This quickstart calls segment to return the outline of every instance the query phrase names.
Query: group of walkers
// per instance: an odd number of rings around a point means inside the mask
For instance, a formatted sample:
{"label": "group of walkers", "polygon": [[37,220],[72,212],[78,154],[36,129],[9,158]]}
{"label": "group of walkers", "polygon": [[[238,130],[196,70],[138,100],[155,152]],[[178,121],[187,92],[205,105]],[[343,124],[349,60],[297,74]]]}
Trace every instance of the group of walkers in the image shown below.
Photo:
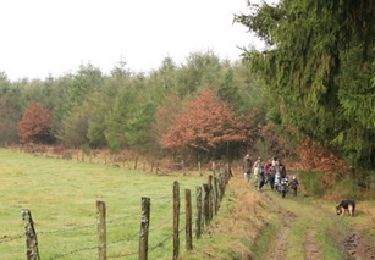
{"label": "group of walkers", "polygon": [[246,154],[243,160],[243,164],[244,178],[245,182],[249,183],[251,179],[253,184],[256,189],[260,190],[267,184],[269,184],[270,188],[281,193],[284,199],[289,188],[293,190],[293,195],[297,197],[297,193],[299,184],[298,180],[296,176],[293,176],[290,182],[287,175],[286,166],[281,163],[281,160],[276,157],[272,157],[270,161],[262,161],[260,157],[253,163],[249,154]]}

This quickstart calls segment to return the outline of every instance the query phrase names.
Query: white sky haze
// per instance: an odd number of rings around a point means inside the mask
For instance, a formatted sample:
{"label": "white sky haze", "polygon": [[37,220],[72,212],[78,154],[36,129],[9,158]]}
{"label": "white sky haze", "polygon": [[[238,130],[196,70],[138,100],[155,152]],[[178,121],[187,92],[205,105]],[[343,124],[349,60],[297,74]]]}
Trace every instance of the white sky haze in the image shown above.
{"label": "white sky haze", "polygon": [[0,0],[0,24],[2,37],[0,43],[0,71],[4,71],[10,79],[15,80],[23,77],[44,79],[50,73],[54,76],[60,76],[68,72],[73,72],[82,64],[90,62],[106,73],[110,71],[122,57],[128,64],[128,68],[132,71],[147,71],[158,68],[162,59],[168,55],[178,64],[182,63],[190,52],[212,50],[223,59],[238,60],[241,53],[236,46],[246,46],[251,43],[259,46],[260,41],[252,38],[245,28],[238,24],[232,24],[233,13],[247,12],[246,0]]}

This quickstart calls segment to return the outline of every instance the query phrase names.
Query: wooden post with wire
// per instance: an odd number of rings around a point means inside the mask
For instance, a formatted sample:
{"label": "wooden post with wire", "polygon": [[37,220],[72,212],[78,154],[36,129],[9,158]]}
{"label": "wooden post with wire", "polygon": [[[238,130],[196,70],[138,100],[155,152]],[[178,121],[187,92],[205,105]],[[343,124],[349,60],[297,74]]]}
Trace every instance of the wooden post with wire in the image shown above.
{"label": "wooden post with wire", "polygon": [[185,189],[186,211],[186,249],[188,250],[192,250],[193,248],[193,239],[192,220],[192,201],[191,190],[189,189]]}
{"label": "wooden post with wire", "polygon": [[149,235],[150,215],[150,198],[143,197],[142,200],[142,212],[140,225],[139,234],[139,248],[138,252],[140,260],[147,260],[148,258],[148,241]]}
{"label": "wooden post with wire", "polygon": [[218,211],[220,207],[221,197],[219,186],[219,181],[218,177],[214,177],[214,182],[215,198],[215,214],[217,214],[217,210]]}
{"label": "wooden post with wire", "polygon": [[185,165],[184,164],[184,160],[181,160],[181,169],[183,176],[186,176]]}
{"label": "wooden post with wire", "polygon": [[38,242],[36,233],[34,227],[31,211],[27,209],[23,209],[22,212],[22,217],[24,224],[25,231],[26,237],[26,248],[27,246],[26,253],[26,259],[29,260],[40,260],[38,248]]}
{"label": "wooden post with wire", "polygon": [[103,201],[97,200],[96,203],[97,224],[98,232],[98,252],[99,260],[106,260],[106,211],[105,202]]}
{"label": "wooden post with wire", "polygon": [[210,220],[212,220],[214,216],[214,202],[215,204],[214,197],[213,181],[213,177],[214,176],[210,175],[208,180],[209,190],[209,214]]}
{"label": "wooden post with wire", "polygon": [[196,200],[197,200],[196,204],[197,208],[196,227],[195,232],[196,230],[196,237],[198,240],[203,232],[203,228],[204,218],[202,209],[203,205],[202,196],[203,191],[202,187],[196,187]]}
{"label": "wooden post with wire", "polygon": [[177,260],[179,255],[180,245],[179,231],[180,221],[180,188],[179,184],[176,180],[173,184],[173,247],[172,258],[173,260]]}
{"label": "wooden post with wire", "polygon": [[209,184],[203,184],[204,192],[204,205],[203,209],[204,213],[204,219],[205,227],[208,227],[210,222],[209,207],[209,195],[210,193]]}

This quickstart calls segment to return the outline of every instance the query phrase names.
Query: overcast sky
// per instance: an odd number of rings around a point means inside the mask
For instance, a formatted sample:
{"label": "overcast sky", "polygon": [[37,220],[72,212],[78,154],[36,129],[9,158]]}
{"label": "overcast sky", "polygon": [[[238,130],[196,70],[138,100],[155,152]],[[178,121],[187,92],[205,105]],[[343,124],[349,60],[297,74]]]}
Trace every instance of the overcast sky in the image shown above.
{"label": "overcast sky", "polygon": [[250,44],[260,45],[259,41],[251,37],[244,27],[238,24],[232,24],[233,13],[247,12],[246,0],[0,0],[0,26],[1,30],[0,51],[0,71],[4,71],[10,79],[15,80],[23,77],[44,79],[50,73],[54,76],[59,76],[68,72],[75,72],[79,65],[90,62],[107,73],[122,59],[126,60],[131,71],[147,71],[158,68],[162,59],[168,55],[178,64],[182,63],[190,52],[212,50],[223,59],[238,60],[241,52],[236,46],[246,46]]}

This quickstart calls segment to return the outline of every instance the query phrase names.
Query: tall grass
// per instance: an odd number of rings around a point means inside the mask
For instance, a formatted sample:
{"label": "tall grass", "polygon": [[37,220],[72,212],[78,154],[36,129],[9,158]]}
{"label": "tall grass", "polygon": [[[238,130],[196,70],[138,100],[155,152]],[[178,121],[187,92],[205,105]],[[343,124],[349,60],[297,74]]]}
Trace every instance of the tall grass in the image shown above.
{"label": "tall grass", "polygon": [[375,192],[373,191],[362,188],[358,185],[358,180],[350,174],[346,174],[341,179],[334,181],[332,186],[328,189],[324,187],[322,180],[323,173],[315,172],[299,172],[298,174],[301,181],[302,187],[304,193],[310,196],[320,197],[324,197],[330,199],[339,199],[348,198],[352,199],[375,198]]}

